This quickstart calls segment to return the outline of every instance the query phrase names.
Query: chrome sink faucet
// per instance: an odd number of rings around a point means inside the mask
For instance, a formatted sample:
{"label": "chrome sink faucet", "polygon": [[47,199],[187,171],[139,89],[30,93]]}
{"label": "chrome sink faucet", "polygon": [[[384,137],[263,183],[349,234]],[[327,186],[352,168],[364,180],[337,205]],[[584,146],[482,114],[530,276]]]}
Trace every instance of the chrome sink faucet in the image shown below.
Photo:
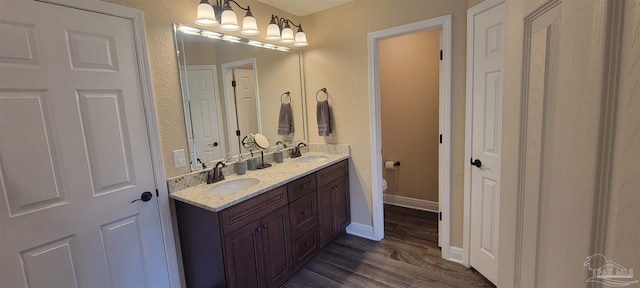
{"label": "chrome sink faucet", "polygon": [[214,168],[208,172],[207,177],[207,184],[210,184],[215,183],[221,181],[225,179],[221,169],[222,167],[226,167],[226,163],[225,165],[222,161],[220,161],[216,163]]}
{"label": "chrome sink faucet", "polygon": [[293,149],[291,156],[291,158],[296,158],[301,157],[300,145],[306,147],[307,145],[305,143],[301,142]]}

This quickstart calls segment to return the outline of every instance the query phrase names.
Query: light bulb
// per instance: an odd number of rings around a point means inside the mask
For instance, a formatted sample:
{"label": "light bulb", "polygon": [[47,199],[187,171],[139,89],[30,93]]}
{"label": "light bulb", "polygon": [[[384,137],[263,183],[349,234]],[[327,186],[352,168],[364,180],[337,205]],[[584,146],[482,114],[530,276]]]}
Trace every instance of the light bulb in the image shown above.
{"label": "light bulb", "polygon": [[284,44],[291,44],[295,42],[294,37],[294,35],[292,29],[287,25],[282,31],[281,37],[281,41],[280,42]]}
{"label": "light bulb", "polygon": [[249,10],[245,16],[243,20],[243,22],[241,34],[244,35],[255,35],[259,34],[259,30],[258,29],[256,20],[253,16]]}
{"label": "light bulb", "polygon": [[197,18],[195,22],[196,24],[204,26],[214,26],[218,24],[218,21],[216,20],[214,10],[207,0],[202,0],[198,6],[197,9]]}
{"label": "light bulb", "polygon": [[307,46],[309,45],[306,38],[306,35],[300,28],[297,33],[295,35],[295,41],[294,46],[298,47],[302,47]]}
{"label": "light bulb", "polygon": [[240,29],[235,12],[229,8],[228,10],[226,7],[221,16],[220,29],[226,31],[236,31]]}

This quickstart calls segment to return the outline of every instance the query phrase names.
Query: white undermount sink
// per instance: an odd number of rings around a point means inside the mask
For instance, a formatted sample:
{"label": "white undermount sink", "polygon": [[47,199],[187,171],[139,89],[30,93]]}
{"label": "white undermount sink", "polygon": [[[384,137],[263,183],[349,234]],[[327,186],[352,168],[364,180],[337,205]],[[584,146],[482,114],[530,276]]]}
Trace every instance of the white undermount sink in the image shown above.
{"label": "white undermount sink", "polygon": [[323,155],[306,155],[308,156],[303,156],[296,159],[295,161],[298,162],[303,162],[307,163],[312,162],[317,162],[324,161],[328,160],[328,157]]}
{"label": "white undermount sink", "polygon": [[209,193],[221,194],[232,193],[245,190],[250,188],[260,183],[260,180],[255,178],[239,178],[241,179],[227,180],[223,181],[212,185],[215,185],[206,191]]}

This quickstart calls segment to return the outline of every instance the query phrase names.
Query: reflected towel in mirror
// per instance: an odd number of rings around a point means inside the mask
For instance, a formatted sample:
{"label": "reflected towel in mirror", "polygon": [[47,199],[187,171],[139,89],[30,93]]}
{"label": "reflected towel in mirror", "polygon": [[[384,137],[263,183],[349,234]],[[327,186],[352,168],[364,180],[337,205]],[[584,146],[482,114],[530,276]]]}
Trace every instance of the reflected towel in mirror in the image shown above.
{"label": "reflected towel in mirror", "polygon": [[294,133],[293,116],[291,107],[290,103],[282,103],[280,109],[278,127],[278,135],[290,135]]}
{"label": "reflected towel in mirror", "polygon": [[317,101],[317,119],[319,137],[320,136],[328,137],[331,136],[332,130],[331,124],[330,109],[328,101]]}

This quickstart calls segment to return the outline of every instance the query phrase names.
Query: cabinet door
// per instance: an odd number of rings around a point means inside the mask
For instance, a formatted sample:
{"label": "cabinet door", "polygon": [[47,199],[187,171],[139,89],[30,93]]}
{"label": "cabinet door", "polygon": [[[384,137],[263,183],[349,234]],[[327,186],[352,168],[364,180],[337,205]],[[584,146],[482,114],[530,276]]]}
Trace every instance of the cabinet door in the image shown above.
{"label": "cabinet door", "polygon": [[288,208],[285,206],[269,214],[262,219],[260,228],[263,245],[264,265],[265,275],[267,287],[279,287],[290,276],[293,271],[293,266],[291,253],[290,228]]}
{"label": "cabinet door", "polygon": [[351,222],[350,215],[350,207],[349,184],[347,177],[343,176],[335,181],[330,185],[332,188],[332,207],[334,218],[335,231],[336,235],[342,233],[345,229]]}
{"label": "cabinet door", "polygon": [[324,247],[336,238],[339,234],[343,232],[348,224],[350,224],[350,202],[348,176],[342,176],[317,190],[318,196],[319,235],[321,247]]}
{"label": "cabinet door", "polygon": [[320,188],[317,190],[318,204],[318,217],[319,235],[321,247],[324,247],[332,241],[333,236],[335,233],[335,229],[332,212],[332,201],[331,197],[333,184],[330,183]]}
{"label": "cabinet door", "polygon": [[260,221],[258,220],[248,224],[236,231],[224,237],[225,269],[227,277],[227,283],[228,287],[265,287],[264,274],[264,269],[262,253],[264,249],[261,235],[263,230]]}

